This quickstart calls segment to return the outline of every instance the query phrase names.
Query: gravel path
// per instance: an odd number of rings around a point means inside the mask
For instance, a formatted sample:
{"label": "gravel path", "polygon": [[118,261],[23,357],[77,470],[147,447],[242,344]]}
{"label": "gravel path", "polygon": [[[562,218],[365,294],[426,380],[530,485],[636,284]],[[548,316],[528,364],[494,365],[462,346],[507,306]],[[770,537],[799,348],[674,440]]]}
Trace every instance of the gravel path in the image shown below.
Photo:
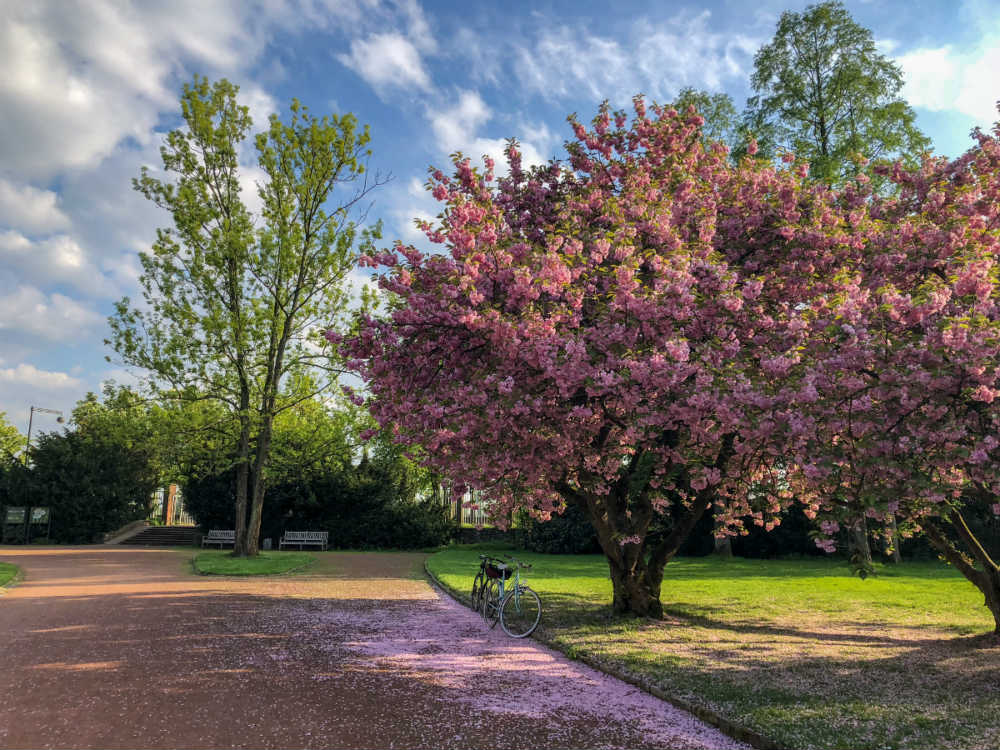
{"label": "gravel path", "polygon": [[511,640],[499,630],[487,630],[475,614],[437,592],[421,577],[422,554],[324,554],[307,575],[261,579],[236,579],[192,576],[186,563],[191,551],[110,547],[0,549],[0,560],[19,565],[25,579],[0,596],[0,747],[272,748],[745,748],[691,716],[634,688],[531,642]]}

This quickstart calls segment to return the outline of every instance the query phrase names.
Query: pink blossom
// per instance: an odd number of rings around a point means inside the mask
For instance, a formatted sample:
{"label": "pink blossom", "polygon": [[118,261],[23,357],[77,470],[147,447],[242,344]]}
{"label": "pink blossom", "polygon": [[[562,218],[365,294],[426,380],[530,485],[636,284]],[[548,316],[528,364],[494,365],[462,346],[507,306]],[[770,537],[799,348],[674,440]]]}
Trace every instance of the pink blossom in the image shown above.
{"label": "pink blossom", "polygon": [[974,400],[986,403],[992,403],[995,397],[996,392],[991,388],[985,385],[980,385],[973,391],[972,396]]}
{"label": "pink blossom", "polygon": [[[642,489],[646,514],[686,512],[710,484],[729,528],[749,521],[767,528],[795,497],[814,515],[825,538],[862,516],[885,518],[885,507],[911,526],[973,499],[972,486],[1000,493],[1000,463],[989,459],[1000,424],[996,395],[1000,388],[1000,294],[995,287],[997,206],[1000,202],[1000,134],[984,136],[979,145],[957,161],[929,160],[913,170],[897,163],[880,171],[895,188],[879,195],[860,179],[841,189],[815,185],[791,153],[781,156],[786,168],[752,158],[733,166],[720,150],[700,148],[691,136],[697,117],[647,105],[637,96],[632,119],[601,109],[591,129],[572,119],[573,140],[567,162],[523,169],[516,148],[507,148],[508,176],[486,183],[463,157],[450,175],[435,175],[443,252],[419,256],[400,248],[367,256],[363,263],[384,266],[378,282],[391,293],[391,311],[382,318],[364,317],[340,348],[372,393],[367,403],[376,422],[403,445],[422,449],[423,462],[445,477],[466,480],[491,499],[490,512],[503,519],[518,507],[545,515],[583,497],[597,512],[610,509],[621,486],[636,456],[649,455],[660,472]],[[609,540],[646,536],[633,514],[608,513]]]}

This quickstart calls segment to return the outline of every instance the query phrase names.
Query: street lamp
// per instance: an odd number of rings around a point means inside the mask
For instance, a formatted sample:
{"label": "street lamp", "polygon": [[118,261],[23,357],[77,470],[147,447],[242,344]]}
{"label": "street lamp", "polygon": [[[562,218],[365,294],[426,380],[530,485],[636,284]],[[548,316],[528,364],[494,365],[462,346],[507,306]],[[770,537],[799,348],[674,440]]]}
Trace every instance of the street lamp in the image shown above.
{"label": "street lamp", "polygon": [[56,423],[62,423],[65,421],[61,411],[42,407],[36,407],[32,405],[30,408],[29,419],[29,423],[24,461],[26,466],[28,458],[28,453],[30,449],[30,443],[34,413],[38,412],[58,415],[57,416]]}

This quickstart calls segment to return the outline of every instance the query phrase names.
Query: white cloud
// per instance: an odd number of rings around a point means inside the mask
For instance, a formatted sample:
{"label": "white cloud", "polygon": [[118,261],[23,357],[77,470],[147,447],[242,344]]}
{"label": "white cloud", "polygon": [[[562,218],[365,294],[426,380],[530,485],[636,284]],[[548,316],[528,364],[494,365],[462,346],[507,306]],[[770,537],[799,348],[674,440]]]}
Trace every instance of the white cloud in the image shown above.
{"label": "white cloud", "polygon": [[436,216],[441,207],[419,179],[412,177],[406,184],[405,197],[397,191],[396,207],[389,211],[393,221],[396,236],[407,245],[413,245],[425,252],[433,252],[435,247],[427,239],[425,233],[414,225],[417,218],[435,224],[439,221]]}
{"label": "white cloud", "polygon": [[680,88],[687,86],[717,91],[730,84],[745,81],[752,64],[753,56],[764,39],[745,33],[722,33],[713,30],[709,10],[695,15],[684,11],[665,21],[655,22],[645,18],[636,21],[628,37],[622,40],[593,33],[586,27],[540,25],[532,43],[515,42],[512,46],[513,69],[523,89],[555,102],[565,99],[579,99],[582,93],[595,101],[607,99],[615,106],[626,106],[636,93],[644,93],[661,102],[672,99]]}
{"label": "white cloud", "polygon": [[[456,103],[449,107],[438,107],[428,110],[428,116],[439,151],[445,154],[460,151],[477,163],[485,154],[494,160],[497,174],[504,174],[506,170],[506,137],[491,138],[476,134],[494,115],[477,91],[461,90]],[[523,126],[508,135],[518,138],[523,166],[531,166],[545,163],[548,158],[534,142],[536,138],[548,146],[551,134],[546,126]]]}
{"label": "white cloud", "polygon": [[541,31],[533,47],[521,47],[516,50],[515,72],[525,88],[547,99],[560,99],[586,92],[591,98],[599,100],[612,97],[621,84],[633,77],[629,56],[617,41],[592,35],[583,30],[563,27]]}
{"label": "white cloud", "polygon": [[101,272],[96,263],[72,236],[60,233],[34,242],[13,229],[0,233],[0,258],[7,269],[20,271],[22,277],[40,284],[67,283],[90,295],[114,296],[118,290]]}
{"label": "white cloud", "polygon": [[20,231],[34,233],[46,233],[67,228],[69,224],[69,219],[58,206],[58,195],[52,191],[39,189],[27,184],[19,184],[0,178],[0,224]]}
{"label": "white cloud", "polygon": [[892,39],[876,39],[875,44],[876,50],[881,54],[885,56],[892,56],[899,47],[899,41]]}
{"label": "white cloud", "polygon": [[32,242],[19,232],[12,230],[8,230],[0,234],[0,253],[10,256],[17,254],[27,253],[32,246]]}
{"label": "white cloud", "polygon": [[407,27],[407,35],[422,52],[432,53],[437,50],[437,43],[431,31],[430,26],[419,3],[415,0],[399,0],[397,4],[404,17]]}
{"label": "white cloud", "polygon": [[248,107],[250,116],[253,122],[253,131],[262,132],[268,129],[270,115],[278,112],[279,108],[273,96],[256,84],[241,86],[238,98],[240,103]]}
{"label": "white cloud", "polygon": [[355,310],[360,308],[363,289],[376,300],[381,303],[384,298],[383,292],[379,287],[371,273],[355,266],[348,274],[346,281],[350,291],[348,305],[348,309]]}
{"label": "white cloud", "polygon": [[435,214],[421,208],[411,207],[397,210],[395,213],[401,241],[408,245],[413,245],[424,251],[431,251],[433,247],[422,230],[416,226],[416,220],[428,221],[433,225],[437,225],[439,221]]}
{"label": "white cloud", "polygon": [[96,0],[83,4],[36,0],[30,3],[11,3],[4,5],[4,23],[0,25],[0,57],[4,62],[4,74],[0,79],[0,111],[4,112],[5,137],[0,142],[0,160],[4,169],[22,177],[50,176],[64,170],[94,166],[127,137],[141,144],[148,141],[161,112],[175,109],[179,81],[187,78],[190,70],[230,75],[243,71],[262,51],[266,38],[254,9],[234,0],[206,3],[195,0],[179,0],[165,4],[124,5],[110,0]]}
{"label": "white cloud", "polygon": [[350,55],[338,55],[337,59],[353,70],[376,90],[392,87],[414,86],[421,90],[426,91],[431,89],[431,80],[423,64],[420,54],[415,44],[398,32],[372,34],[366,39],[356,39],[351,42]]}
{"label": "white cloud", "polygon": [[137,289],[141,268],[137,254],[131,250],[120,252],[115,256],[101,260],[102,270],[109,276],[114,285],[116,298],[120,294],[131,294],[133,289]]}
{"label": "white cloud", "polygon": [[984,129],[988,129],[998,118],[996,103],[1000,96],[1000,81],[994,73],[1000,69],[1000,35],[985,38],[976,48],[960,49],[950,45],[934,48],[919,48],[897,57],[896,62],[903,68],[905,83],[902,94],[910,105],[933,111],[957,111],[971,118]]}
{"label": "white cloud", "polygon": [[[466,149],[475,140],[473,134],[491,118],[491,111],[477,92],[465,90],[460,92],[457,103],[452,107],[436,110],[428,117],[440,151],[447,153]],[[480,155],[466,152],[466,155],[475,156]]]}
{"label": "white cloud", "polygon": [[[69,420],[74,404],[88,389],[87,384],[82,380],[58,369],[45,369],[21,360],[14,366],[0,369],[0,412],[6,412],[8,421],[12,422],[23,432],[27,431],[32,405],[61,411],[65,419]],[[42,413],[34,415],[32,435],[59,430],[60,425],[56,421],[56,415]]]}
{"label": "white cloud", "polygon": [[167,212],[159,208],[132,189],[131,180],[138,176],[142,165],[149,165],[154,175],[161,178],[167,177],[156,168],[161,164],[158,151],[161,140],[160,134],[155,134],[146,145],[140,148],[130,144],[119,144],[97,169],[69,173],[62,181],[60,205],[72,219],[74,239],[102,269],[106,264],[117,265],[120,254],[124,251],[136,252],[148,250],[155,236],[155,228],[171,226],[171,219]]}
{"label": "white cloud", "polygon": [[267,173],[256,164],[241,164],[239,180],[240,186],[240,196],[243,202],[255,216],[259,216],[263,206],[263,202],[259,193],[259,187],[268,183]]}
{"label": "white cloud", "polygon": [[22,363],[12,368],[0,369],[0,383],[7,385],[27,385],[48,391],[56,390],[63,391],[78,390],[83,387],[82,381],[66,373],[41,370],[30,364]]}
{"label": "white cloud", "polygon": [[671,98],[682,88],[689,85],[714,91],[720,90],[730,82],[746,79],[753,57],[760,45],[760,40],[741,34],[723,34],[711,30],[711,14],[707,10],[692,18],[683,14],[676,17],[669,24],[654,30],[643,38],[637,50],[637,63],[644,76],[643,85],[632,94],[645,90],[661,101]]}
{"label": "white cloud", "polygon": [[31,337],[53,342],[73,342],[105,323],[105,318],[92,308],[59,293],[48,295],[33,287],[21,286],[9,294],[0,296],[0,331],[4,339],[12,336],[16,338]]}

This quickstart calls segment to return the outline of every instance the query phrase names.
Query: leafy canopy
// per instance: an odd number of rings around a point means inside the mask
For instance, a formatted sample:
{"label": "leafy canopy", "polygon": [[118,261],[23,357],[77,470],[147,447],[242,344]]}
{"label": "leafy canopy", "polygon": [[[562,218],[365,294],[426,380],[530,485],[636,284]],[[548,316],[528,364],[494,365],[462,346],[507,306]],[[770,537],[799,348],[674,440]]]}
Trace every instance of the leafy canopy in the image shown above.
{"label": "leafy canopy", "polygon": [[[648,106],[637,97],[634,119],[603,106],[589,129],[571,117],[575,138],[568,145],[569,162],[524,171],[515,143],[508,148],[509,176],[496,180],[490,159],[481,173],[459,154],[453,178],[433,169],[428,186],[443,206],[439,224],[425,226],[430,241],[445,245],[446,253],[427,255],[405,246],[361,257],[362,264],[388,267],[379,284],[395,298],[387,318],[363,316],[345,348],[372,391],[368,404],[376,420],[404,444],[421,447],[431,468],[486,493],[492,514],[502,523],[519,507],[542,519],[572,503],[588,514],[611,566],[616,609],[643,614],[658,613],[662,569],[712,502],[722,525],[737,528],[744,517],[772,525],[787,497],[748,490],[782,450],[782,431],[775,415],[788,400],[787,379],[799,366],[808,326],[805,311],[812,296],[836,291],[838,247],[852,239],[831,193],[805,180],[803,169],[778,169],[752,158],[733,166],[723,145],[705,145],[698,114]],[[677,516],[668,536],[649,535],[657,520]]]}
{"label": "leafy canopy", "polygon": [[855,22],[842,3],[836,0],[808,6],[803,12],[786,11],[781,15],[774,38],[756,53],[751,85],[756,94],[747,101],[746,126],[757,138],[763,154],[771,156],[780,151],[789,151],[808,161],[813,178],[831,185],[839,184],[856,174],[858,157],[871,161],[900,158],[909,166],[916,166],[931,143],[915,125],[915,113],[899,95],[903,85],[902,69],[878,52],[871,32]]}
{"label": "leafy canopy", "polygon": [[0,460],[14,456],[24,449],[25,438],[20,433],[18,429],[7,421],[5,412],[0,412]]}
{"label": "leafy canopy", "polygon": [[[378,226],[361,232],[351,217],[352,210],[380,180],[368,181],[366,169],[370,136],[353,115],[316,117],[294,99],[287,122],[272,114],[266,130],[254,136],[257,164],[263,176],[257,187],[261,210],[255,216],[242,198],[240,157],[252,125],[248,109],[237,101],[238,88],[229,82],[199,78],[184,87],[181,104],[185,126],[170,132],[161,151],[164,179],[145,168],[133,187],[172,216],[172,227],[158,230],[151,252],[141,254],[143,305],[122,299],[110,321],[113,345],[126,364],[148,370],[162,395],[187,401],[210,400],[231,420],[231,464],[235,467],[237,554],[256,554],[275,416],[328,388],[338,372],[319,331],[338,324],[349,300],[346,278],[354,263],[354,242],[378,237]],[[285,387],[317,372],[324,372],[310,393]]]}

